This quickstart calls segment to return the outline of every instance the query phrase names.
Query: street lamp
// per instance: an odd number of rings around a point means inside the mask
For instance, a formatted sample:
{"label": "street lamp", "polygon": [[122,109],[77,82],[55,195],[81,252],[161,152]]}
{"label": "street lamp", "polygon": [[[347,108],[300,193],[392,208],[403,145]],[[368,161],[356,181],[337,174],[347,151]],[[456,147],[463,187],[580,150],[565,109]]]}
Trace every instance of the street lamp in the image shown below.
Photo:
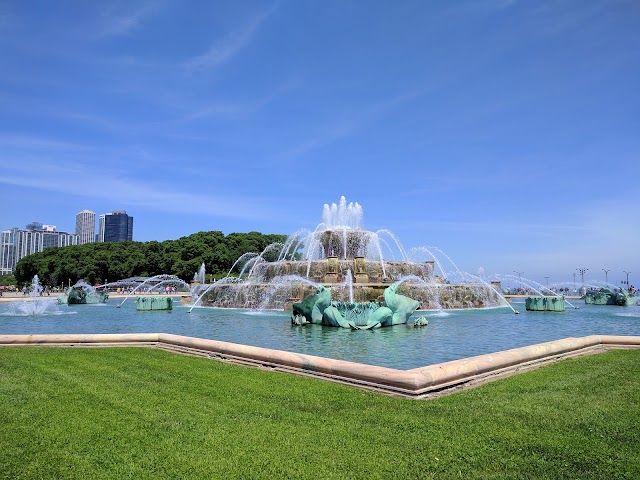
{"label": "street lamp", "polygon": [[602,269],[605,273],[605,282],[608,283],[608,273],[610,270],[611,269],[606,270],[608,269]]}
{"label": "street lamp", "polygon": [[525,272],[520,272],[514,271],[514,273],[516,273],[518,275],[519,279],[520,288],[522,288],[522,286],[521,275]]}
{"label": "street lamp", "polygon": [[629,275],[631,272],[624,271],[622,272],[626,274],[626,280],[627,290],[629,287]]}
{"label": "street lamp", "polygon": [[546,285],[548,288],[548,281],[550,277],[548,276],[543,277],[546,279]]}
{"label": "street lamp", "polygon": [[587,269],[589,268],[577,268],[581,275],[581,282],[584,286],[584,273],[589,270]]}

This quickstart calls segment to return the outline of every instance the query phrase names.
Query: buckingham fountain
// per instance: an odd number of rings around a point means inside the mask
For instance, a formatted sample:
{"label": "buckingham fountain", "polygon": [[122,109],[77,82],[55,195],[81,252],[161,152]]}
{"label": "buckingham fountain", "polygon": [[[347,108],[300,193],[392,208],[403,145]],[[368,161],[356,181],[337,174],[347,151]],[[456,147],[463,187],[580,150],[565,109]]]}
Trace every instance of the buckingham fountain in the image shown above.
{"label": "buckingham fountain", "polygon": [[[292,311],[292,323],[299,325],[311,323],[357,329],[365,329],[406,323],[415,311],[491,307],[509,305],[500,293],[500,284],[490,284],[473,275],[460,275],[461,282],[452,283],[442,268],[437,256],[426,246],[407,253],[395,235],[388,230],[369,231],[363,227],[363,209],[358,203],[347,203],[343,196],[338,204],[324,205],[321,222],[313,230],[301,229],[289,236],[285,242],[269,245],[263,252],[247,252],[238,259],[226,277],[210,285],[200,285],[197,291],[192,293],[192,307],[199,306],[258,309],[279,309]],[[422,255],[421,259],[415,259],[416,253]],[[414,324],[418,325],[424,320],[420,319]]]}

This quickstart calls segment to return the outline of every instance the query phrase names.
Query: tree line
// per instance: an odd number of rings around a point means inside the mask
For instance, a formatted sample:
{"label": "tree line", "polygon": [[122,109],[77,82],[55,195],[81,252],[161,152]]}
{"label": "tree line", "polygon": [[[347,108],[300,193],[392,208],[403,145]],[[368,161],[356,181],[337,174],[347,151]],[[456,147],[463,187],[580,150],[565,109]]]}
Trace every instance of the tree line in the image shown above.
{"label": "tree line", "polygon": [[81,279],[93,284],[111,282],[132,277],[147,277],[162,274],[173,274],[187,282],[191,281],[204,261],[207,275],[213,274],[217,278],[224,276],[240,256],[248,252],[261,253],[269,244],[286,241],[286,236],[277,234],[264,234],[257,232],[224,234],[218,231],[196,233],[176,240],[140,242],[121,242],[95,243],[57,248],[49,248],[41,252],[27,256],[18,261],[14,273],[17,284],[29,283],[37,273],[41,284],[53,287],[66,285],[69,281],[73,284]]}

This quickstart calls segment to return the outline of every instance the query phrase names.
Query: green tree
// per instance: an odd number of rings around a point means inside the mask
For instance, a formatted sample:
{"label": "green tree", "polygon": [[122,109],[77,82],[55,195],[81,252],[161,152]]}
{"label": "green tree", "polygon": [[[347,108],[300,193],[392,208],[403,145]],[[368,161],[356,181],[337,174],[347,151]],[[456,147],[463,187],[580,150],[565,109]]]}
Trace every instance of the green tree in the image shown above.
{"label": "green tree", "polygon": [[[192,280],[195,273],[204,261],[208,274],[214,274],[218,278],[227,273],[238,258],[246,252],[262,253],[270,244],[285,242],[286,235],[264,234],[258,232],[240,233],[232,233],[226,236],[220,230],[196,233],[176,240],[141,242],[94,243],[58,248],[53,248],[25,257],[18,262],[15,271],[15,281],[19,284],[29,283],[37,273],[42,282],[51,286],[72,284],[81,279],[94,283],[99,282],[114,281],[135,276],[152,276],[160,274],[173,274],[188,282]],[[279,247],[265,253],[265,258],[272,260],[277,259]]]}

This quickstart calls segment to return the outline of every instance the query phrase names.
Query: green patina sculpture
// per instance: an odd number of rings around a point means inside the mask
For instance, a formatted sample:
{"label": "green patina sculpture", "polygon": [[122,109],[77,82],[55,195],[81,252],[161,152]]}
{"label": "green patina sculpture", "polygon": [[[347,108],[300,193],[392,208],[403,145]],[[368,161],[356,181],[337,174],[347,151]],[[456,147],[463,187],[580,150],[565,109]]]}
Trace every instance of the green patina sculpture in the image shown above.
{"label": "green patina sculpture", "polygon": [[419,307],[419,302],[403,295],[396,293],[398,285],[394,283],[384,291],[384,299],[387,306],[393,313],[390,325],[394,325],[406,323],[415,310]]}
{"label": "green patina sculpture", "polygon": [[331,300],[331,289],[321,285],[317,286],[317,292],[306,296],[302,302],[293,304],[292,324],[297,325],[316,324],[355,329],[371,329],[405,323],[418,307],[419,302],[396,292],[397,285],[393,284],[384,291],[385,306],[375,302],[335,302]]}
{"label": "green patina sculpture", "polygon": [[94,291],[96,293],[90,292],[79,286],[72,286],[66,290],[65,294],[58,298],[59,303],[65,303],[69,305],[78,304],[89,304],[106,303],[109,295],[105,292]]}
{"label": "green patina sculpture", "polygon": [[588,291],[585,295],[585,304],[602,305],[613,305],[624,306],[633,305],[637,299],[630,296],[629,292],[626,289],[620,288],[618,292],[607,288],[602,288],[598,290]]}
{"label": "green patina sculpture", "polygon": [[299,324],[313,323],[317,324],[321,324],[324,310],[331,304],[331,293],[330,288],[327,288],[322,285],[318,285],[317,289],[317,293],[308,295],[304,298],[302,302],[293,304],[293,315],[294,319],[296,316],[304,318],[305,320],[298,319]]}
{"label": "green patina sculpture", "polygon": [[173,301],[171,297],[161,296],[153,297],[138,297],[136,301],[136,310],[141,311],[153,311],[168,310],[172,310]]}
{"label": "green patina sculpture", "polygon": [[533,296],[531,297],[527,297],[525,303],[525,307],[527,311],[546,311],[565,312],[565,302],[563,296]]}

